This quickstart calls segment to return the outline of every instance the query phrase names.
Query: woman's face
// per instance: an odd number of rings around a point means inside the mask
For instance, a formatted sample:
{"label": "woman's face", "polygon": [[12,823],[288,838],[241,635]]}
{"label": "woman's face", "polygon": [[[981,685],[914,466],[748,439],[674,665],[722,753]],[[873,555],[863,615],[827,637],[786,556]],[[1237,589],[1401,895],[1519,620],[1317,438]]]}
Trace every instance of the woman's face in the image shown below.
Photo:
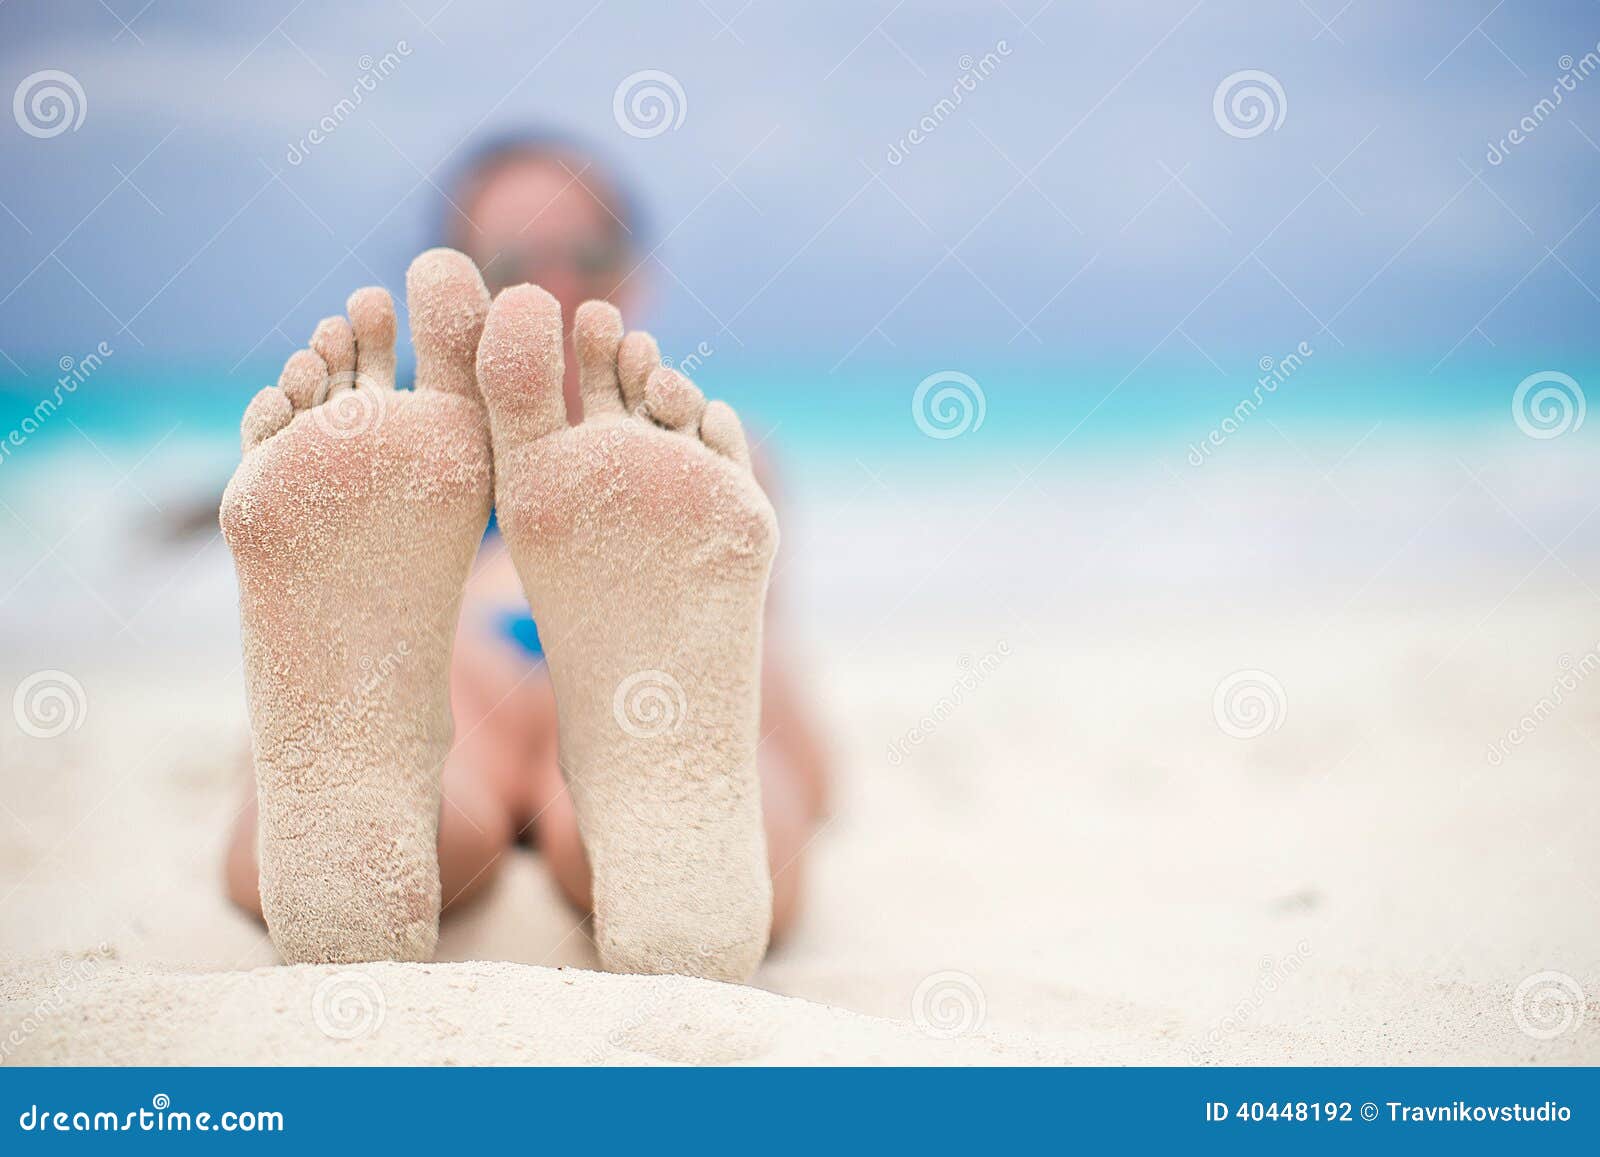
{"label": "woman's face", "polygon": [[465,228],[468,254],[479,265],[492,294],[510,285],[531,282],[541,286],[556,298],[568,323],[582,301],[604,298],[626,311],[628,303],[621,300],[634,259],[631,238],[604,201],[597,177],[582,158],[550,155],[504,161],[473,191],[468,204],[458,205],[458,225]]}

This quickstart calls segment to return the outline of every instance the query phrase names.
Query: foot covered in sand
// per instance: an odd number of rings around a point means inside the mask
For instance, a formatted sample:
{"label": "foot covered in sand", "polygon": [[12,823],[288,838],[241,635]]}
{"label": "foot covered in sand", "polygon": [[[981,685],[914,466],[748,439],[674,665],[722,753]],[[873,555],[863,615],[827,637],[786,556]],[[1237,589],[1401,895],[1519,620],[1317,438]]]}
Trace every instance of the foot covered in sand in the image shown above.
{"label": "foot covered in sand", "polygon": [[440,899],[436,843],[440,801],[438,772],[452,741],[448,668],[462,590],[491,509],[492,471],[487,424],[472,368],[489,297],[474,267],[459,254],[436,250],[419,256],[408,274],[408,299],[418,363],[416,391],[394,390],[395,310],[387,292],[369,287],[351,296],[346,318],[327,318],[285,366],[278,385],[259,392],[243,416],[243,460],[227,489],[220,518],[238,573],[246,679],[258,789],[260,884],[263,911],[275,946],[289,963],[430,959],[435,946]]}
{"label": "foot covered in sand", "polygon": [[594,301],[579,309],[573,329],[586,419],[569,426],[563,395],[563,334],[559,305],[541,289],[524,285],[502,291],[491,308],[478,351],[477,374],[492,426],[497,517],[537,619],[557,698],[560,755],[592,871],[596,939],[604,966],[616,972],[688,974],[729,981],[747,979],[764,955],[771,921],[771,894],[757,774],[762,614],[777,532],[774,510],[752,475],[744,433],[734,412],[661,363],[648,334],[624,334],[616,309]]}

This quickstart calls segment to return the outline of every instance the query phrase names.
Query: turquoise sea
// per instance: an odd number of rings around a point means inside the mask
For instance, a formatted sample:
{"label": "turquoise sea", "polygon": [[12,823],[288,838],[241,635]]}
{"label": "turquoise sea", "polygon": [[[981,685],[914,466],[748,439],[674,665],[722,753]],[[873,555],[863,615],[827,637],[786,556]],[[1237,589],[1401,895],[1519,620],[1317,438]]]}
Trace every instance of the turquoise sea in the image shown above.
{"label": "turquoise sea", "polygon": [[[958,608],[1057,608],[1077,616],[1126,598],[1236,601],[1261,591],[1322,589],[1328,607],[1401,597],[1482,568],[1505,569],[1503,588],[1531,593],[1543,582],[1600,566],[1592,525],[1600,482],[1583,384],[1600,378],[1579,360],[1446,366],[1306,363],[1265,392],[1257,363],[1237,358],[1237,370],[1162,365],[988,366],[825,368],[741,366],[729,355],[697,370],[696,380],[740,409],[776,475],[776,500],[784,515],[783,584],[802,621],[853,622],[918,638]],[[238,459],[238,414],[272,369],[193,368],[163,375],[133,373],[110,359],[55,403],[61,374],[39,369],[0,383],[0,594],[12,640],[33,637],[41,655],[59,653],[64,630],[86,648],[207,645],[233,634],[232,566],[216,535],[217,500]],[[1565,434],[1531,436],[1511,407],[1520,383],[1546,369],[1567,375]]]}
{"label": "turquoise sea", "polygon": [[[768,367],[708,363],[697,375],[708,394],[725,398],[790,456],[820,463],[869,455],[882,462],[948,464],[992,458],[1035,459],[1049,451],[1093,456],[1103,451],[1180,459],[1216,430],[1241,446],[1263,441],[1273,427],[1294,439],[1388,426],[1431,440],[1504,427],[1515,435],[1510,408],[1517,384],[1536,371],[1559,370],[1580,383],[1600,381],[1594,361],[1557,358],[1549,365],[1520,358],[1462,364],[1460,357],[1437,369],[1417,363],[1321,364],[1313,356],[1265,391],[1258,383],[1271,377],[1249,358],[1204,368],[1163,366],[1156,360],[1056,368],[985,365],[976,360],[935,367],[895,366],[803,369],[790,364]],[[125,371],[113,357],[69,391],[61,388],[67,377],[48,365],[0,378],[0,433],[25,431],[25,445],[12,444],[3,464],[20,465],[40,451],[88,439],[103,446],[138,446],[165,435],[179,443],[232,446],[243,405],[273,371],[193,366],[174,372]],[[1222,425],[1246,399],[1253,403],[1231,431]],[[34,422],[41,400],[60,397],[61,405]],[[918,388],[931,377],[935,378],[919,399]]]}

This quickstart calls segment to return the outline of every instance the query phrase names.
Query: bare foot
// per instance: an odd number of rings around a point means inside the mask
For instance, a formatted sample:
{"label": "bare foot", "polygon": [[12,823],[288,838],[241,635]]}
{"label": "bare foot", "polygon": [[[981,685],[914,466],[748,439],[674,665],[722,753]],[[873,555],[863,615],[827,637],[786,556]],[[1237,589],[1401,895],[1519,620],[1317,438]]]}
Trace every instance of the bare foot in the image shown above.
{"label": "bare foot", "polygon": [[430,958],[435,947],[440,899],[438,859],[439,772],[452,739],[448,670],[462,589],[490,512],[492,472],[486,418],[474,382],[473,359],[489,297],[470,261],[437,249],[419,257],[408,274],[408,297],[419,363],[416,392],[394,391],[394,309],[386,291],[364,288],[349,298],[349,320],[331,317],[286,365],[278,385],[259,392],[243,416],[243,461],[226,490],[220,519],[238,572],[245,665],[259,801],[260,888],[263,912],[275,945],[289,963]]}
{"label": "bare foot", "polygon": [[560,753],[592,871],[597,941],[604,966],[615,971],[684,973],[719,979],[745,980],[761,960],[770,931],[772,900],[756,768],[763,604],[778,532],[772,507],[751,473],[744,434],[731,408],[705,399],[685,377],[660,367],[653,341],[641,333],[622,338],[621,319],[611,306],[592,302],[579,309],[574,330],[585,421],[569,427],[563,397],[562,321],[556,300],[536,286],[517,286],[497,296],[484,329],[476,364],[493,431],[497,515],[540,628],[556,696]]}

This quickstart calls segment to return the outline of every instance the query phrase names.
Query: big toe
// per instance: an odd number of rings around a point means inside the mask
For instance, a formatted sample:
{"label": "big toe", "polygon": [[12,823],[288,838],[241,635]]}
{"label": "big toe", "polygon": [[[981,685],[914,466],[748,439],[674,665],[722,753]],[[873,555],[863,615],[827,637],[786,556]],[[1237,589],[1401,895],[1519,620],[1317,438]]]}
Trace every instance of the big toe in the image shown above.
{"label": "big toe", "polygon": [[489,411],[495,446],[528,442],[565,427],[567,419],[562,387],[564,370],[563,337],[560,306],[549,293],[539,287],[525,284],[505,289],[493,301],[478,345],[476,365],[479,384]]}
{"label": "big toe", "polygon": [[419,390],[437,390],[473,397],[477,395],[475,363],[477,349],[491,299],[476,266],[465,254],[446,248],[434,248],[415,258],[406,274],[407,300],[414,346],[418,361],[416,384]]}

